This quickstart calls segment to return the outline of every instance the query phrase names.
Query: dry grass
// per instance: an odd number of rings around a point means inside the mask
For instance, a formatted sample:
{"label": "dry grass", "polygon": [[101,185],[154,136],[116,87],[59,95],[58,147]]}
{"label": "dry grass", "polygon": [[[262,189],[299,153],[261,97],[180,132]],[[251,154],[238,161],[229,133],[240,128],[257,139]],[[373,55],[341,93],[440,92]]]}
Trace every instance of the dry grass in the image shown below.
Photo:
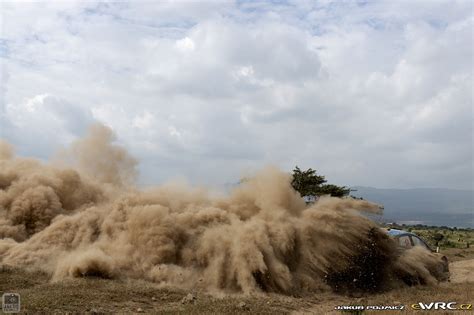
{"label": "dry grass", "polygon": [[[91,314],[104,313],[136,313],[140,311],[147,313],[176,314],[221,314],[225,313],[264,314],[342,314],[333,308],[338,305],[388,305],[403,304],[409,309],[402,313],[429,313],[420,311],[416,312],[410,309],[410,305],[417,302],[454,301],[461,303],[474,303],[473,283],[443,283],[435,287],[422,286],[403,288],[382,293],[352,297],[328,293],[323,293],[300,297],[291,297],[274,294],[214,296],[200,292],[193,292],[197,299],[191,303],[181,303],[182,299],[189,293],[183,290],[159,288],[156,284],[138,280],[111,280],[95,278],[85,278],[56,283],[50,283],[48,275],[41,273],[33,273],[14,268],[0,268],[0,294],[7,292],[16,292],[21,294],[22,302],[22,311],[27,313],[64,314],[87,313]],[[448,255],[461,260],[460,253],[465,257],[471,257],[472,251],[453,252]],[[469,312],[437,311],[436,314],[465,314]],[[358,314],[383,314],[386,312],[370,312],[366,311]],[[400,314],[396,310],[389,314]]]}
{"label": "dry grass", "polygon": [[439,243],[439,245],[442,250],[454,248],[465,249],[467,246],[467,244],[474,245],[474,230],[470,229],[462,229],[456,230],[448,228],[420,228],[414,227],[409,230],[414,233],[420,236],[429,243],[431,247],[435,248],[434,234],[443,234],[443,239]]}
{"label": "dry grass", "polygon": [[[303,300],[275,295],[257,296],[230,295],[223,297],[216,297],[202,293],[194,293],[196,299],[194,303],[181,303],[182,299],[190,292],[180,290],[159,288],[153,283],[137,280],[111,280],[95,278],[89,278],[75,279],[58,283],[50,283],[46,275],[39,273],[32,273],[14,268],[5,268],[0,270],[0,294],[7,292],[13,292],[20,293],[22,301],[22,311],[30,313],[136,313],[140,310],[147,313],[163,313],[167,314],[186,313],[257,313],[262,314],[287,313],[305,304]],[[245,306],[238,306],[244,301]]]}
{"label": "dry grass", "polygon": [[451,262],[470,259],[474,259],[474,245],[471,247],[466,249],[452,248],[442,250],[441,253],[448,257],[449,261]]}

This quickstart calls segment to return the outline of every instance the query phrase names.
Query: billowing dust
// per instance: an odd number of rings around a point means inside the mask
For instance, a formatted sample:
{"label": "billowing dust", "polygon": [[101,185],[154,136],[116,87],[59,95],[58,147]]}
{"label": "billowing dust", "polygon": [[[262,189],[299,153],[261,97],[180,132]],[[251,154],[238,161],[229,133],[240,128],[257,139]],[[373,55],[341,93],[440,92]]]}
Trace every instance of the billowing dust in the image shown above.
{"label": "billowing dust", "polygon": [[168,184],[139,191],[133,184],[136,174],[136,161],[122,148],[114,143],[113,133],[106,126],[94,125],[86,136],[58,154],[54,163],[45,163],[32,159],[15,157],[11,145],[0,142],[0,263],[50,273],[52,281],[61,281],[70,277],[139,278],[169,286],[224,292],[277,292],[287,294],[324,290],[344,291],[357,289],[373,291],[406,284],[435,283],[439,277],[436,265],[437,257],[425,250],[415,249],[399,253],[394,242],[373,222],[361,215],[361,211],[378,212],[378,206],[363,200],[324,197],[312,206],[306,206],[300,195],[291,188],[291,175],[269,166],[234,189],[227,197],[213,197],[204,189],[178,184]]}

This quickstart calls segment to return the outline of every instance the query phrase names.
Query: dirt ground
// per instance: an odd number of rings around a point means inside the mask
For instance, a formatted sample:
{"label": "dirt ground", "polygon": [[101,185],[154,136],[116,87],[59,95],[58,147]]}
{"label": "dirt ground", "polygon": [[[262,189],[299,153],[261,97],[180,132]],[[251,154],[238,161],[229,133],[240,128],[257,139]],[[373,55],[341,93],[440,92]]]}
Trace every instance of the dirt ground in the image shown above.
{"label": "dirt ground", "polygon": [[456,283],[461,283],[466,282],[473,283],[474,286],[474,262],[473,258],[468,260],[457,261],[453,262],[450,266],[451,270],[451,282]]}
{"label": "dirt ground", "polygon": [[[420,302],[454,301],[458,303],[474,303],[474,249],[457,249],[445,252],[451,262],[451,282],[443,283],[436,286],[421,286],[405,288],[377,294],[358,296],[354,297],[327,293],[314,294],[306,296],[284,296],[276,294],[236,295],[209,294],[201,292],[192,292],[175,289],[161,288],[152,283],[138,280],[110,280],[94,278],[82,278],[59,283],[51,283],[47,274],[28,272],[14,268],[0,268],[0,295],[7,291],[21,294],[22,312],[30,314],[40,313],[47,314],[84,314],[115,313],[210,314],[237,313],[270,314],[351,314],[334,309],[339,305],[405,305],[405,311],[374,311],[352,312],[352,314],[367,314],[430,313],[429,311],[413,311],[410,305]],[[467,314],[473,311],[432,311],[437,314]]]}

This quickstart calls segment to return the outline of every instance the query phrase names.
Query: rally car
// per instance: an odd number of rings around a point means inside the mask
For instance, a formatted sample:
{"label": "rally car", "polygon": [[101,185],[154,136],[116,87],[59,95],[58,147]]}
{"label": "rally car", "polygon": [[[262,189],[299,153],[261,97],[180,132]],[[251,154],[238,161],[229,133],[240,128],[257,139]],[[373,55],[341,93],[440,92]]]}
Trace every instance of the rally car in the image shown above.
{"label": "rally car", "polygon": [[401,251],[409,249],[416,246],[420,246],[425,249],[434,253],[439,256],[440,262],[438,268],[439,273],[445,275],[441,280],[445,281],[449,280],[449,262],[446,256],[443,255],[438,252],[438,249],[435,250],[428,245],[424,240],[417,235],[413,233],[407,231],[395,229],[388,229],[387,232],[390,236],[396,240],[398,244]]}

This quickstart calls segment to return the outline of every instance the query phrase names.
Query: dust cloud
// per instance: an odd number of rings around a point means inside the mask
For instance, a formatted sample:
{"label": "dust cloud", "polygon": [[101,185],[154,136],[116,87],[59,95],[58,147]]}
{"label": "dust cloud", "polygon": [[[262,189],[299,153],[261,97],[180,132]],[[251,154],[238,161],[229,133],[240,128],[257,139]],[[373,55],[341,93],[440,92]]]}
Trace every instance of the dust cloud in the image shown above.
{"label": "dust cloud", "polygon": [[361,211],[378,212],[380,207],[367,201],[324,197],[312,206],[307,206],[291,185],[291,175],[269,166],[237,187],[226,197],[213,197],[204,189],[173,183],[141,190],[134,186],[137,162],[121,147],[114,143],[114,135],[109,128],[94,124],[85,137],[59,153],[53,162],[45,163],[32,159],[15,157],[11,145],[0,141],[0,265],[11,265],[50,274],[53,282],[75,277],[130,278],[144,279],[165,286],[200,289],[211,292],[276,292],[287,294],[325,290],[345,291],[350,290],[374,291],[399,285],[436,282],[438,278],[435,268],[436,257],[427,251],[415,250],[397,253],[396,244],[373,222],[362,215]]}

